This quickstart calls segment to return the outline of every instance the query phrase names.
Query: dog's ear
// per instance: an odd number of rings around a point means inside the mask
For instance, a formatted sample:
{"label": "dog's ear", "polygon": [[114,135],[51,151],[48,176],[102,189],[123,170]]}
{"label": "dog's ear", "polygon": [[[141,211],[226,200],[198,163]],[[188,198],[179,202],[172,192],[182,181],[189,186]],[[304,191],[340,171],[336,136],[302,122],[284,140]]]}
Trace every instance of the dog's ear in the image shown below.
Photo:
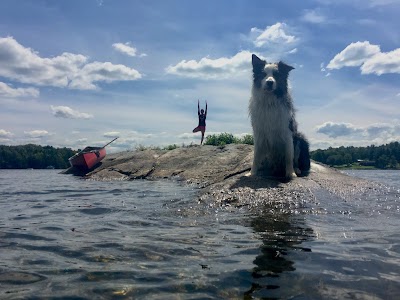
{"label": "dog's ear", "polygon": [[282,71],[286,73],[290,73],[289,72],[294,69],[294,67],[288,65],[281,61],[278,64],[278,68],[281,72]]}
{"label": "dog's ear", "polygon": [[258,70],[262,69],[265,65],[265,61],[261,60],[259,57],[254,54],[252,54],[252,62],[253,70]]}

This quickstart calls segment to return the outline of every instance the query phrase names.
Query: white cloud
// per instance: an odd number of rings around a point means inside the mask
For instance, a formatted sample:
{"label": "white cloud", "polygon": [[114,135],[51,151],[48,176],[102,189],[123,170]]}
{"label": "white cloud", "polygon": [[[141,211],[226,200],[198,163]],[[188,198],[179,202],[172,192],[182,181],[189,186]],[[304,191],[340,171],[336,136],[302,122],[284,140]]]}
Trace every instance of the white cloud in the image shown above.
{"label": "white cloud", "polygon": [[20,44],[12,37],[0,38],[0,76],[24,83],[33,84],[43,86],[51,86],[75,89],[93,89],[97,88],[94,82],[110,82],[124,80],[136,80],[141,78],[141,74],[134,69],[121,65],[114,65],[109,62],[97,62],[87,63],[88,59],[85,55],[69,53],[65,52],[58,56],[47,58],[43,58],[35,51]]}
{"label": "white cloud", "polygon": [[154,134],[142,133],[135,131],[131,131],[126,134],[127,137],[139,140],[146,139],[150,138],[154,136]]}
{"label": "white cloud", "polygon": [[14,134],[10,132],[3,129],[0,129],[0,138],[11,138],[13,135]]}
{"label": "white cloud", "polygon": [[198,136],[198,133],[194,133],[191,132],[187,133],[183,133],[178,135],[177,138],[184,140],[194,140],[195,137]]}
{"label": "white cloud", "polygon": [[113,131],[111,132],[106,132],[102,135],[105,137],[110,138],[114,138],[119,137],[120,133],[121,132]]}
{"label": "white cloud", "polygon": [[329,71],[328,73],[325,67],[324,68],[324,63],[321,63],[320,66],[320,70],[324,75],[325,73],[325,77],[329,77],[331,74]]}
{"label": "white cloud", "polygon": [[[251,70],[251,58],[252,52],[245,50],[239,52],[231,57],[223,57],[212,59],[208,57],[204,57],[199,60],[183,60],[175,65],[170,65],[165,69],[166,73],[190,78],[211,79],[223,79],[235,77],[245,74]],[[263,30],[256,28],[252,28],[249,35],[244,38],[249,41],[257,47],[262,49],[268,52],[268,60],[274,60],[288,54],[294,54],[299,50],[293,47],[298,40],[295,36],[287,34],[288,26],[284,23],[277,23]]]}
{"label": "white cloud", "polygon": [[390,52],[382,53],[378,53],[365,61],[365,62],[361,67],[361,74],[370,74],[374,73],[380,75],[387,73],[395,73],[400,74],[400,48],[397,49]]}
{"label": "white cloud", "polygon": [[[132,149],[139,145],[150,145],[152,138],[158,139],[162,136],[155,134],[151,134],[134,131],[130,131],[126,132],[108,132],[103,134],[104,137],[111,138],[120,137],[116,141],[111,144],[111,147],[114,147],[114,149]],[[101,142],[103,146],[105,144],[111,141],[110,140],[106,140]]]}
{"label": "white cloud", "polygon": [[257,47],[271,46],[271,44],[290,44],[296,42],[297,38],[295,36],[287,34],[288,26],[284,23],[279,22],[271,26],[268,26],[263,30],[256,28],[255,27],[251,29],[251,36],[256,37],[253,41],[254,45]]}
{"label": "white cloud", "polygon": [[93,115],[87,113],[83,113],[78,111],[76,111],[69,107],[65,106],[55,106],[51,105],[50,108],[52,112],[52,113],[55,117],[71,119],[88,119],[93,118]]}
{"label": "white cloud", "polygon": [[359,140],[366,139],[370,141],[374,140],[376,141],[380,141],[380,143],[384,143],[390,140],[396,140],[399,138],[400,126],[400,122],[386,123],[376,123],[363,127],[357,127],[350,123],[341,123],[327,122],[316,127],[316,131],[323,134],[327,135],[332,138],[345,137],[352,138],[353,142],[355,137]]}
{"label": "white cloud", "polygon": [[326,17],[316,10],[305,10],[301,18],[303,21],[316,24],[322,23],[326,22]]}
{"label": "white cloud", "polygon": [[40,138],[45,137],[50,135],[50,133],[48,131],[44,130],[34,130],[32,131],[24,131],[24,134],[29,137],[32,138]]}
{"label": "white cloud", "polygon": [[128,67],[119,64],[115,65],[109,62],[94,62],[85,65],[81,69],[79,73],[70,82],[69,87],[75,89],[95,89],[98,87],[93,83],[101,81],[109,83],[116,81],[124,81],[135,80],[141,78],[141,74],[137,71]]}
{"label": "white cloud", "polygon": [[372,45],[367,41],[363,41],[365,42],[360,42],[352,43],[349,45],[332,59],[327,66],[327,68],[332,69],[339,69],[343,67],[353,67],[362,65],[365,61],[380,52],[380,47],[376,45]]}
{"label": "white cloud", "polygon": [[116,43],[112,44],[113,48],[117,51],[127,55],[130,56],[135,57],[137,52],[137,50],[136,48],[131,46],[129,42],[128,42],[124,44],[122,43]]}
{"label": "white cloud", "polygon": [[329,136],[330,137],[335,138],[341,136],[346,136],[351,135],[355,133],[360,132],[360,129],[356,127],[349,123],[340,123],[326,122],[321,125],[317,126],[316,131],[319,133],[325,134]]}
{"label": "white cloud", "polygon": [[352,43],[349,45],[329,62],[327,68],[332,69],[339,69],[343,67],[354,67],[361,66],[360,69],[362,74],[374,74],[381,75],[387,73],[396,73],[400,74],[400,47],[390,52],[381,52],[379,45],[372,45],[367,41]]}
{"label": "white cloud", "polygon": [[192,60],[187,61],[183,60],[174,66],[168,66],[165,71],[169,74],[172,74],[180,76],[195,78],[212,79],[234,77],[243,72],[250,69],[251,63],[251,52],[247,51],[242,51],[231,57],[224,57],[215,59],[211,59],[206,56],[198,61]]}
{"label": "white cloud", "polygon": [[0,96],[10,97],[14,98],[21,97],[30,97],[37,98],[39,95],[39,90],[34,88],[14,88],[2,82],[0,82]]}

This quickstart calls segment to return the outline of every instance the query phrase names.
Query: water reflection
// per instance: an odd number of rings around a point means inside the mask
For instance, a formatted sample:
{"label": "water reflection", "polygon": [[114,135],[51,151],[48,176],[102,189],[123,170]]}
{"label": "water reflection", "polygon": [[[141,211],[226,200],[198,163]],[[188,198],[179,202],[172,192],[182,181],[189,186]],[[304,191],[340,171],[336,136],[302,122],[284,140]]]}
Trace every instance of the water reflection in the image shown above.
{"label": "water reflection", "polygon": [[260,249],[260,254],[256,256],[254,262],[255,266],[252,271],[252,283],[251,288],[244,293],[244,299],[251,299],[254,297],[281,297],[283,293],[293,295],[292,288],[287,279],[282,276],[285,272],[291,272],[296,270],[296,259],[305,260],[312,250],[306,246],[301,246],[304,242],[313,240],[314,236],[313,230],[305,225],[304,218],[285,212],[276,212],[276,208],[271,204],[264,208],[264,213],[256,216],[251,220],[251,226],[260,238],[262,242]]}

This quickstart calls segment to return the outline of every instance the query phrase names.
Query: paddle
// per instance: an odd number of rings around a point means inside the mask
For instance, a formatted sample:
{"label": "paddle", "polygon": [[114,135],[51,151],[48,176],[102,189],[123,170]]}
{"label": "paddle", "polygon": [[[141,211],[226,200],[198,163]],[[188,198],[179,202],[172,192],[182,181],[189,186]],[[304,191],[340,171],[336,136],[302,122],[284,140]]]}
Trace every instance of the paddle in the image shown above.
{"label": "paddle", "polygon": [[119,138],[120,137],[117,137],[115,138],[111,141],[102,147],[103,148],[104,148],[108,145],[115,141],[115,140]]}

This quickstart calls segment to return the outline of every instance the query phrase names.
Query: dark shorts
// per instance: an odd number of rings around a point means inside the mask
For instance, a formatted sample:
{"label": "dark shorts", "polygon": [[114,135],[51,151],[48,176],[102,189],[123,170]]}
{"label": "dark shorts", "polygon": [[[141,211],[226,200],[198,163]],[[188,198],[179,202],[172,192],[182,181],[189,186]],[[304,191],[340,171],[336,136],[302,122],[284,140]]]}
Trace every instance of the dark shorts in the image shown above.
{"label": "dark shorts", "polygon": [[194,130],[193,128],[193,133],[201,131],[203,134],[205,132],[206,128],[206,126],[197,126]]}

